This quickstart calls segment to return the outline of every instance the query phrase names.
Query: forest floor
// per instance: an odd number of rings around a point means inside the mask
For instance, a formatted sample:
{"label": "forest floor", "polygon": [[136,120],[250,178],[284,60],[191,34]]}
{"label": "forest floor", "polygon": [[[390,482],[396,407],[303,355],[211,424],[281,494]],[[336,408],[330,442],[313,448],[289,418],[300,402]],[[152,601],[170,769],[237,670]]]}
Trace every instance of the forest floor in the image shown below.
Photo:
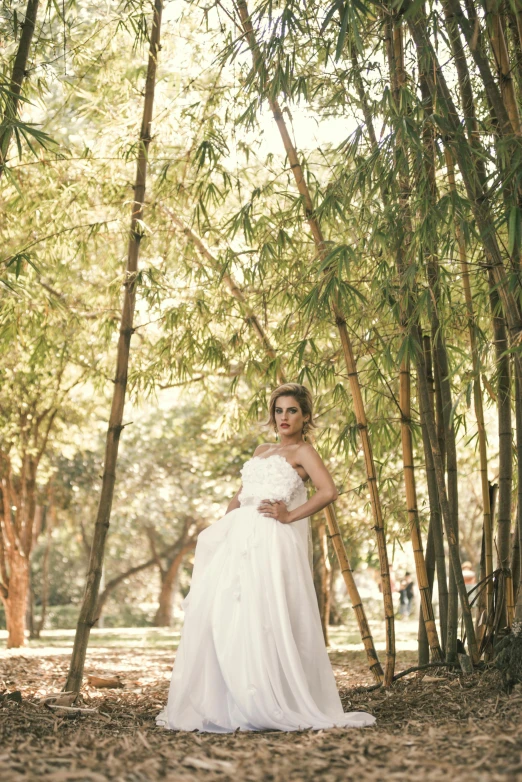
{"label": "forest floor", "polygon": [[[262,732],[221,735],[171,732],[156,728],[154,718],[166,699],[173,657],[173,634],[137,630],[94,632],[85,672],[121,676],[123,688],[104,690],[85,685],[83,705],[96,711],[72,718],[55,713],[39,700],[63,689],[71,647],[71,634],[48,633],[44,641],[20,650],[0,651],[0,691],[21,692],[21,702],[0,697],[0,782],[23,782],[40,779],[50,782],[155,782],[213,782],[217,780],[271,780],[279,782],[356,780],[360,782],[467,780],[475,782],[522,780],[522,689],[516,687],[508,696],[494,670],[465,677],[432,668],[421,677],[414,673],[396,682],[390,690],[364,691],[357,689],[373,684],[362,653],[335,642],[330,654],[345,710],[366,710],[377,716],[376,726],[359,730],[306,731],[297,733]],[[404,644],[398,656],[397,671],[415,664],[413,645]]]}

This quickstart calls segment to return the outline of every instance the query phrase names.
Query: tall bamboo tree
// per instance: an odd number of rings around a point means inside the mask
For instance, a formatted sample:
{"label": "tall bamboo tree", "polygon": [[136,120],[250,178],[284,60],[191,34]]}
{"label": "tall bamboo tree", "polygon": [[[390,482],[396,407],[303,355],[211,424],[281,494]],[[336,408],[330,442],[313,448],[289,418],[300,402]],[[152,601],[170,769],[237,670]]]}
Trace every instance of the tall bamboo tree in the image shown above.
{"label": "tall bamboo tree", "polygon": [[66,686],[67,691],[79,692],[81,685],[90,631],[96,619],[96,608],[102,571],[105,543],[109,527],[112,502],[116,479],[116,467],[120,437],[124,427],[123,420],[129,361],[130,345],[133,328],[139,253],[143,230],[143,221],[148,155],[151,138],[151,128],[160,41],[160,34],[163,5],[162,0],[155,0],[151,29],[147,73],[145,86],[143,112],[137,160],[137,167],[131,211],[131,220],[124,288],[124,295],[111,411],[106,441],[105,460],[101,491],[93,539],[85,592],[80,612]]}

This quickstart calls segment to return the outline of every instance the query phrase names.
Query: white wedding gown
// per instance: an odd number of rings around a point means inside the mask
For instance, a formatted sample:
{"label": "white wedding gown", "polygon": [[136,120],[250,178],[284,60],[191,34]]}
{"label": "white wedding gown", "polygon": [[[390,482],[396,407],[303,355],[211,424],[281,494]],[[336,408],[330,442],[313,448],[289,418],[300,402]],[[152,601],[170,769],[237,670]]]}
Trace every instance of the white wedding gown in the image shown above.
{"label": "white wedding gown", "polygon": [[308,557],[308,519],[286,524],[261,515],[256,509],[262,499],[283,500],[291,510],[307,500],[306,489],[298,473],[283,456],[273,455],[249,459],[242,468],[242,489],[239,496],[240,506],[203,531],[198,538],[190,592],[184,602],[185,618],[181,641],[175,659],[167,705],[156,719],[157,725],[174,730],[221,732],[272,729],[286,731],[335,727],[360,727],[372,725],[376,718],[365,712],[344,713],[323,638],[317,602]]}

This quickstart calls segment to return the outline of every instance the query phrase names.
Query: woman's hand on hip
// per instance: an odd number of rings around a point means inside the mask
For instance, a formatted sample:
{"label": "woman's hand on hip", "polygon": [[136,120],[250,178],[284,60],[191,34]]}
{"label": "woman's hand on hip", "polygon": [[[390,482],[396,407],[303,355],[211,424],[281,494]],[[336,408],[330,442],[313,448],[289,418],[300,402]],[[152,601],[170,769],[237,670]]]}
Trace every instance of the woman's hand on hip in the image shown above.
{"label": "woman's hand on hip", "polygon": [[258,507],[258,512],[265,517],[270,517],[284,524],[291,523],[290,514],[285,503],[282,501],[263,500]]}

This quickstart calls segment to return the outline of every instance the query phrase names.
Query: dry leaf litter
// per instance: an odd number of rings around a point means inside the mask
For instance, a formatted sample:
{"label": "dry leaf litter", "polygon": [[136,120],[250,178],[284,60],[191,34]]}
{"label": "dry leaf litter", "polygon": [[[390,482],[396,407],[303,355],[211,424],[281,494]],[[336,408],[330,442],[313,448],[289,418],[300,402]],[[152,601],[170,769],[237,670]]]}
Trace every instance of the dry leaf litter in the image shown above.
{"label": "dry leaf litter", "polygon": [[[366,691],[360,688],[373,684],[361,654],[336,652],[331,655],[345,710],[366,710],[377,716],[376,726],[362,730],[307,731],[287,734],[273,731],[219,735],[163,731],[155,726],[154,718],[166,700],[173,655],[169,650],[111,649],[90,650],[86,670],[91,682],[117,676],[118,689],[97,688],[87,683],[82,690],[82,703],[75,709],[70,696],[62,692],[69,656],[37,651],[0,652],[0,782],[20,782],[41,779],[51,782],[119,782],[243,780],[303,781],[308,780],[407,781],[470,780],[474,782],[522,780],[522,687],[518,686],[506,694],[499,673],[492,670],[466,677],[439,668],[402,678],[389,690]],[[414,654],[403,653],[398,671],[414,664]]]}

